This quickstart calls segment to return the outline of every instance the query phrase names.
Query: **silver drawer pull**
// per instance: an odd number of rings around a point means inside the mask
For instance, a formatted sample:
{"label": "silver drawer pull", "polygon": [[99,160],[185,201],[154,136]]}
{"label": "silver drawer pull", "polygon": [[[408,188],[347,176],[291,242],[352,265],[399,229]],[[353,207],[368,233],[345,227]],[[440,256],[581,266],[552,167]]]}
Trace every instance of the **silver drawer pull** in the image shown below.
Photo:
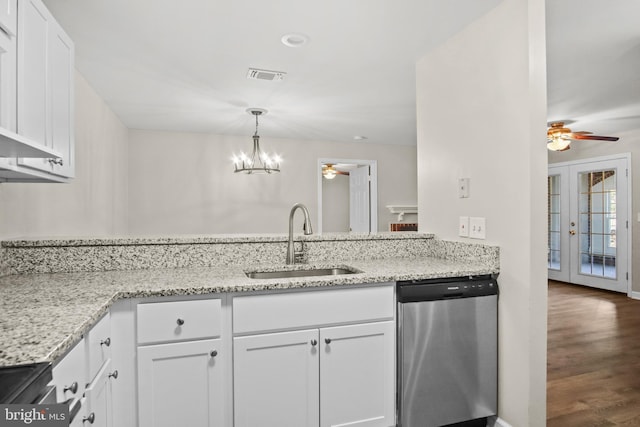
{"label": "silver drawer pull", "polygon": [[70,386],[66,386],[63,388],[63,392],[71,391],[74,395],[78,390],[78,383],[74,381]]}
{"label": "silver drawer pull", "polygon": [[210,355],[212,358],[217,356],[218,354],[217,350],[212,350],[210,353]]}
{"label": "silver drawer pull", "polygon": [[63,159],[61,158],[51,158],[47,160],[49,161],[48,162],[53,165],[58,164],[61,166],[63,166]]}
{"label": "silver drawer pull", "polygon": [[329,338],[325,338],[325,343],[327,344],[329,344],[333,341]]}
{"label": "silver drawer pull", "polygon": [[100,341],[100,345],[104,345],[108,347],[110,346],[111,342],[110,337],[109,337],[104,340]]}
{"label": "silver drawer pull", "polygon": [[316,346],[317,344],[317,340],[313,339],[312,339],[310,343],[312,346]]}
{"label": "silver drawer pull", "polygon": [[83,417],[82,422],[88,421],[91,424],[93,424],[95,420],[95,413],[91,412],[88,417]]}
{"label": "silver drawer pull", "polygon": [[178,318],[177,321],[176,321],[179,326],[185,325],[183,324],[185,323],[184,319],[180,318]]}
{"label": "silver drawer pull", "polygon": [[118,377],[118,371],[117,370],[113,371],[114,372],[108,374],[108,377],[111,378],[117,379]]}

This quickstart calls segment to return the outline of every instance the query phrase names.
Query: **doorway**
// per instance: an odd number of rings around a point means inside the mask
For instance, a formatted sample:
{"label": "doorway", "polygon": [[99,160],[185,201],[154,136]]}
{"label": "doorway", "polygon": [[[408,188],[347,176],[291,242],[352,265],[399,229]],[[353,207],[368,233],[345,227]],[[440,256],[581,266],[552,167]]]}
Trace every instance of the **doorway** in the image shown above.
{"label": "doorway", "polygon": [[631,161],[629,154],[554,164],[549,166],[548,182],[548,271],[550,279],[631,294],[630,278],[631,241],[630,206],[629,166]]}
{"label": "doorway", "polygon": [[[324,231],[330,231],[376,233],[378,228],[377,201],[377,161],[373,160],[341,159],[335,158],[319,158],[317,167],[318,203],[317,228],[319,234],[323,232],[323,215],[326,219],[326,223],[332,227]],[[330,180],[333,187],[341,181],[342,190],[336,191],[327,186],[328,179],[323,178],[323,171],[329,166],[344,173],[337,174],[337,179]]]}

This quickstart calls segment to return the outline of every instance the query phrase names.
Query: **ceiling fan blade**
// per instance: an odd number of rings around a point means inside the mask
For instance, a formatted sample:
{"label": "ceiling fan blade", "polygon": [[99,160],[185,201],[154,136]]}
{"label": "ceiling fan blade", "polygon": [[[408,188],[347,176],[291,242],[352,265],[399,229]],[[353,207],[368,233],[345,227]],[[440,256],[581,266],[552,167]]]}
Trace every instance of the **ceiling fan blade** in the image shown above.
{"label": "ceiling fan blade", "polygon": [[572,132],[573,134],[578,135],[582,135],[593,134],[593,132],[583,131],[575,131],[577,132]]}
{"label": "ceiling fan blade", "polygon": [[594,135],[590,135],[574,134],[573,138],[571,139],[582,140],[598,140],[614,142],[619,140],[619,138],[617,137],[602,136]]}

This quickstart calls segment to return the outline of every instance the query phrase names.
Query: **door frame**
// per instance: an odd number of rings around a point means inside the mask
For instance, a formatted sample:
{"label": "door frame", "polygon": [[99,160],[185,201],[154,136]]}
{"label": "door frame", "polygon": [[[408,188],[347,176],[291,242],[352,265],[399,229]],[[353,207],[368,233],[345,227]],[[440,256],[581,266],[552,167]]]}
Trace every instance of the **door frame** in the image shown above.
{"label": "door frame", "polygon": [[323,206],[322,201],[323,197],[322,190],[322,165],[329,163],[333,164],[342,163],[356,164],[360,166],[370,166],[370,233],[377,233],[378,229],[378,205],[377,166],[377,160],[365,160],[338,158],[318,158],[317,167],[317,189],[318,201],[317,224],[316,229],[318,234],[322,234],[322,214]]}
{"label": "door frame", "polygon": [[628,227],[626,228],[627,246],[626,250],[628,275],[627,284],[627,296],[633,299],[633,277],[632,248],[633,244],[632,233],[633,227],[632,212],[633,201],[632,196],[633,192],[633,188],[631,153],[621,153],[611,155],[581,159],[555,163],[549,163],[548,168],[554,167],[573,166],[588,163],[612,160],[626,160],[627,182],[627,217]]}

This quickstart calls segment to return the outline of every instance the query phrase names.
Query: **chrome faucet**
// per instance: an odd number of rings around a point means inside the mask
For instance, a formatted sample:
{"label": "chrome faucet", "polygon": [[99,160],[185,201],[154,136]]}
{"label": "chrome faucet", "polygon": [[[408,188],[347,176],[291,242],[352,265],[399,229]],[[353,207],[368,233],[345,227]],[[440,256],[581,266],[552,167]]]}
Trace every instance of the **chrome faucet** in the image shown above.
{"label": "chrome faucet", "polygon": [[295,264],[296,260],[296,256],[303,254],[303,251],[295,251],[294,243],[293,238],[293,220],[296,209],[301,209],[304,215],[304,220],[303,231],[305,235],[309,235],[313,234],[311,222],[309,212],[306,206],[300,203],[296,203],[292,208],[290,212],[289,219],[289,230],[287,251],[286,260],[286,264]]}

